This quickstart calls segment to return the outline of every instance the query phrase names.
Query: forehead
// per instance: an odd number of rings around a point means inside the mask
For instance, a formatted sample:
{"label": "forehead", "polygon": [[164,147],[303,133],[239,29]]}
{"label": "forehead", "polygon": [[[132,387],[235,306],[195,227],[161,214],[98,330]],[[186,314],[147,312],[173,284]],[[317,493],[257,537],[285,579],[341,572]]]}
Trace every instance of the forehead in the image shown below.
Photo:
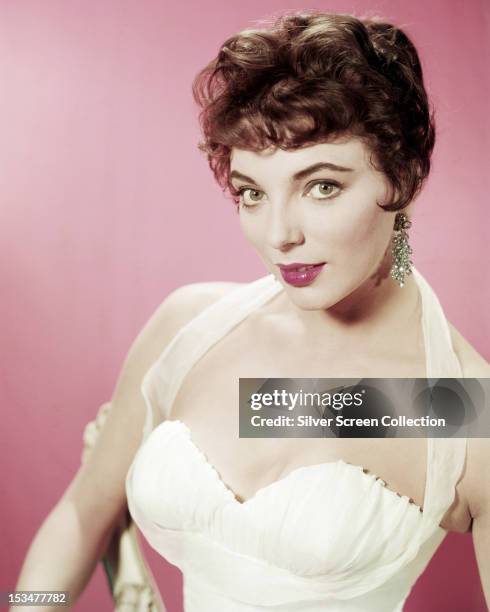
{"label": "forehead", "polygon": [[234,147],[231,151],[230,160],[230,171],[236,170],[245,173],[247,169],[253,169],[257,172],[263,170],[268,173],[272,171],[289,175],[311,164],[319,162],[329,162],[333,164],[358,170],[370,168],[370,150],[365,142],[356,137],[345,137],[324,143],[320,143],[293,150],[285,150],[271,147],[262,151],[253,151]]}

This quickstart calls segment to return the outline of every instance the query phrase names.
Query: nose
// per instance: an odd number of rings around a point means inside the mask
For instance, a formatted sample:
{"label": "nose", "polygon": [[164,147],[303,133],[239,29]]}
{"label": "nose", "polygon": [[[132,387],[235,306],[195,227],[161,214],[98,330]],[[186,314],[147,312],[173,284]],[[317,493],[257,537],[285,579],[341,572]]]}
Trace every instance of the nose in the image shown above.
{"label": "nose", "polygon": [[268,220],[267,235],[267,240],[270,246],[279,250],[283,250],[293,245],[301,244],[304,240],[304,236],[299,219],[293,212],[285,207],[276,206],[270,208],[270,215]]}

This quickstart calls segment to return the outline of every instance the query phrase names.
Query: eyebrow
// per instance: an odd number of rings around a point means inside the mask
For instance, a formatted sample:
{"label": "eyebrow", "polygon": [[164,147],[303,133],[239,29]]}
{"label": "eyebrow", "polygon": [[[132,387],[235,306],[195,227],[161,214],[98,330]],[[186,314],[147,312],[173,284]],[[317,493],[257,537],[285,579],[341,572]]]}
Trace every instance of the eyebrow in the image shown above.
{"label": "eyebrow", "polygon": [[[291,182],[297,182],[320,170],[327,169],[339,172],[353,172],[353,169],[341,166],[328,162],[320,162],[307,167],[294,174],[291,179]],[[258,184],[254,179],[235,170],[233,170],[230,175],[230,182],[234,177],[251,183]]]}

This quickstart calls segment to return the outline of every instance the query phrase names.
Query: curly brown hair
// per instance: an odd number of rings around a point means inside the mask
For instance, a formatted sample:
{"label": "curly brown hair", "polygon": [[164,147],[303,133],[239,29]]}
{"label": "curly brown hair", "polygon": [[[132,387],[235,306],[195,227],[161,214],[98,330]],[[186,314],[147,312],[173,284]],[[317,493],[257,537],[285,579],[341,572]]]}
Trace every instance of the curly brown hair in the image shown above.
{"label": "curly brown hair", "polygon": [[206,153],[215,178],[224,190],[237,195],[229,179],[231,149],[235,147],[258,151],[271,147],[294,149],[331,140],[343,134],[361,137],[370,148],[373,166],[385,173],[393,188],[393,200],[382,208],[389,211],[400,210],[409,204],[418,193],[430,169],[430,159],[435,139],[434,121],[424,86],[422,69],[416,49],[406,34],[393,24],[372,19],[359,19],[351,15],[302,11],[280,15],[266,29],[246,29],[227,39],[222,45],[217,56],[198,73],[193,82],[193,96],[201,109],[199,119],[204,139],[197,147]]}

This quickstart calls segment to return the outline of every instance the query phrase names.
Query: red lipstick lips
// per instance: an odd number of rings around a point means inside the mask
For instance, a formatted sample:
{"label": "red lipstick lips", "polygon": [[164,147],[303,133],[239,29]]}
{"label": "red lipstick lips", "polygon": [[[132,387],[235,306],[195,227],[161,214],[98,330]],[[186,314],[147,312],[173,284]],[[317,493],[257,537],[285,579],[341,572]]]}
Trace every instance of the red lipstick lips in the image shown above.
{"label": "red lipstick lips", "polygon": [[280,269],[284,281],[291,285],[298,287],[306,286],[313,282],[314,279],[318,276],[326,262],[323,262],[318,264],[295,263],[287,264],[277,264]]}

